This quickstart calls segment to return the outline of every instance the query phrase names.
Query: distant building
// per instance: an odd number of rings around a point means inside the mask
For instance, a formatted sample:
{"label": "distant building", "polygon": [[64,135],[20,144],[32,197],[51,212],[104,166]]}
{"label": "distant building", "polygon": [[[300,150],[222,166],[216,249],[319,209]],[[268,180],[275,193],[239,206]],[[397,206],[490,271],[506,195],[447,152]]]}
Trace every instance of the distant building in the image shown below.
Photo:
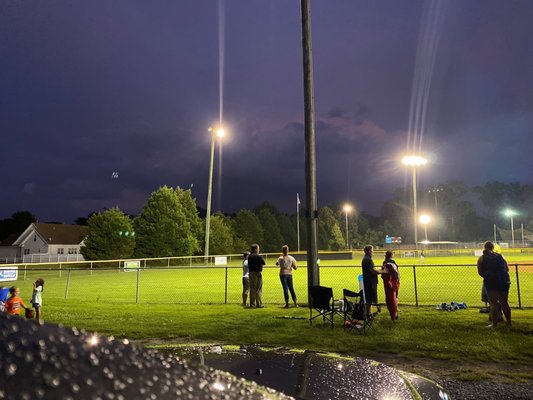
{"label": "distant building", "polygon": [[85,260],[79,251],[88,232],[86,226],[76,225],[57,224],[31,223],[22,234],[15,238],[11,235],[0,243],[0,262],[6,263],[29,262],[81,261]]}

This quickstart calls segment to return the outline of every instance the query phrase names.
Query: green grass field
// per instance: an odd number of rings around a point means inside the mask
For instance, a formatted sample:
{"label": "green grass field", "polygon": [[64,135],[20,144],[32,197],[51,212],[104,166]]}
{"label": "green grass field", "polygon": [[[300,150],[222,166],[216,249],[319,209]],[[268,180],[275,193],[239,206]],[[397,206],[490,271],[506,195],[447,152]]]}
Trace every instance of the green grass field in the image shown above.
{"label": "green grass field", "polygon": [[[385,307],[372,332],[365,336],[344,332],[341,319],[337,319],[334,330],[319,322],[309,327],[307,308],[282,309],[283,298],[277,268],[266,268],[264,274],[264,301],[267,307],[261,311],[241,308],[241,273],[238,260],[234,260],[234,267],[227,269],[227,305],[225,304],[226,268],[190,268],[144,269],[140,270],[139,304],[135,303],[137,291],[137,272],[122,272],[118,270],[72,270],[69,277],[64,264],[61,273],[58,269],[37,270],[35,265],[26,271],[20,271],[18,284],[24,301],[31,296],[31,284],[38,276],[46,280],[43,296],[43,313],[46,321],[98,332],[102,334],[139,340],[148,345],[191,343],[261,344],[328,351],[374,358],[415,372],[432,365],[439,370],[439,374],[449,374],[460,379],[482,379],[531,380],[533,367],[533,309],[513,310],[514,325],[512,329],[502,326],[495,330],[487,330],[487,314],[479,314],[481,278],[477,274],[474,257],[432,258],[427,256],[425,265],[416,265],[416,272],[419,303],[427,306],[414,307],[414,275],[411,260],[399,258],[402,284],[400,290],[401,318],[397,324],[389,320]],[[335,296],[340,298],[343,288],[355,288],[360,268],[360,259],[321,263],[321,284],[333,287]],[[513,262],[530,263],[519,267],[522,306],[533,307],[533,263],[526,257],[520,260],[508,257],[512,272],[511,303],[516,306],[516,281]],[[305,303],[307,280],[305,265],[295,272],[296,292]],[[453,301],[467,301],[470,309],[453,312],[435,311],[435,304]],[[446,266],[437,266],[429,264],[454,264]],[[381,290],[380,299],[385,300]]]}
{"label": "green grass field", "polygon": [[[225,303],[236,304],[241,303],[241,270],[236,259],[231,267],[189,267],[151,268],[141,269],[137,287],[137,272],[124,272],[118,269],[70,270],[70,276],[64,265],[61,271],[52,269],[44,270],[30,269],[19,273],[19,281],[14,283],[20,287],[23,300],[31,297],[31,284],[38,276],[46,280],[44,301],[49,302],[71,300],[86,301],[96,303],[135,303],[138,297],[139,303],[221,304]],[[400,305],[435,305],[444,302],[465,302],[472,307],[482,307],[480,292],[482,280],[477,273],[474,257],[445,257],[433,258],[427,257],[425,263],[415,267],[405,259],[398,259],[401,273]],[[357,278],[361,270],[356,260],[322,262],[320,269],[320,285],[332,287],[336,298],[342,298],[342,288],[358,290]],[[509,260],[512,284],[508,300],[512,306],[533,307],[533,263],[526,265],[528,258],[524,257],[519,261]],[[277,267],[266,267],[263,274],[263,301],[267,304],[280,304],[284,302]],[[307,270],[303,263],[294,274],[295,290],[302,303],[306,303],[307,281]],[[380,283],[378,297],[384,303],[384,293]],[[520,300],[517,294],[520,285]]]}

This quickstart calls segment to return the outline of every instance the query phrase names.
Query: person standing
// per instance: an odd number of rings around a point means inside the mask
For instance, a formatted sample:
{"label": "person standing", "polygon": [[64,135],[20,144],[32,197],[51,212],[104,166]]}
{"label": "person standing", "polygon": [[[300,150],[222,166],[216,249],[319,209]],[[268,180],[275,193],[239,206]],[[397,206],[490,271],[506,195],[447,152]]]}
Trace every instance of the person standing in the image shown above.
{"label": "person standing", "polygon": [[40,278],[34,282],[33,287],[33,292],[31,300],[32,305],[35,310],[35,317],[38,321],[42,319],[42,293],[44,289],[44,279]]}
{"label": "person standing", "polygon": [[297,270],[296,261],[294,257],[287,254],[289,249],[287,245],[282,246],[282,255],[277,259],[276,265],[280,266],[280,280],[282,285],[285,302],[285,308],[289,308],[289,290],[295,307],[298,307],[297,300],[293,285],[293,276],[292,271]]}
{"label": "person standing", "polygon": [[493,242],[487,241],[484,245],[483,255],[479,257],[477,264],[478,273],[483,279],[483,283],[488,293],[488,298],[490,306],[491,324],[487,327],[496,327],[498,322],[500,306],[508,325],[512,326],[511,317],[511,311],[508,302],[508,294],[510,286],[510,278],[508,265],[502,255],[495,252]]}
{"label": "person standing", "polygon": [[243,255],[243,259],[242,266],[243,270],[242,283],[243,288],[242,297],[243,302],[242,305],[246,307],[249,290],[250,286],[249,279],[249,273],[248,260],[247,260],[250,253],[251,252],[244,252]]}
{"label": "person standing", "polygon": [[5,312],[5,305],[8,298],[9,292],[9,288],[0,286],[0,312]]}
{"label": "person standing", "polygon": [[25,305],[22,300],[19,296],[20,291],[18,287],[13,286],[9,290],[10,296],[5,305],[5,310],[7,314],[15,315],[19,316],[20,314],[21,308],[28,309]]}
{"label": "person standing", "polygon": [[365,311],[367,316],[371,315],[371,304],[378,304],[377,290],[377,286],[378,280],[377,276],[382,273],[380,270],[375,269],[374,263],[372,259],[373,251],[373,246],[367,245],[364,249],[364,256],[362,260],[363,282],[364,287],[365,303],[366,310]]}
{"label": "person standing", "polygon": [[260,248],[258,244],[251,244],[251,253],[248,257],[249,278],[250,288],[250,308],[263,308],[262,301],[262,271],[265,264],[263,257],[259,254]]}
{"label": "person standing", "polygon": [[385,254],[385,259],[382,266],[382,274],[381,276],[383,280],[387,308],[392,320],[395,320],[399,319],[398,312],[398,299],[397,297],[400,284],[398,267],[393,258],[393,251],[389,250]]}

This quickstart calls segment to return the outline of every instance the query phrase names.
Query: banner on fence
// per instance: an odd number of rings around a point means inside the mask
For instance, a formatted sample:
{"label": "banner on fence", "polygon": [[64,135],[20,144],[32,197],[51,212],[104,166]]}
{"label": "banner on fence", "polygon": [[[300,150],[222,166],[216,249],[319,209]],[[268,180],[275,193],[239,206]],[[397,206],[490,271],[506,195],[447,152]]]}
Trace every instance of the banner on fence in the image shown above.
{"label": "banner on fence", "polygon": [[221,256],[223,257],[215,257],[215,265],[219,266],[222,265],[227,265],[227,257],[225,256]]}
{"label": "banner on fence", "polygon": [[130,272],[137,271],[140,267],[140,261],[138,260],[135,260],[131,261],[124,261],[124,272]]}
{"label": "banner on fence", "polygon": [[16,281],[18,278],[18,266],[8,266],[10,267],[5,267],[1,269],[0,270],[0,281]]}

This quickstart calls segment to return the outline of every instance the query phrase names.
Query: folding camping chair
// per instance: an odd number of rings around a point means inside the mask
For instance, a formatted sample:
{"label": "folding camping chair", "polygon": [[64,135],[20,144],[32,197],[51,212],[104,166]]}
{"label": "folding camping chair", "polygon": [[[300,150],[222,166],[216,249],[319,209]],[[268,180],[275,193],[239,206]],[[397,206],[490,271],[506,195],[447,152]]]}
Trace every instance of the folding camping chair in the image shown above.
{"label": "folding camping chair", "polygon": [[[335,314],[340,314],[338,309],[335,308],[333,296],[333,292],[332,288],[320,286],[309,286],[310,300],[310,316],[309,320],[311,326],[313,320],[318,317],[322,316],[324,323],[327,319],[331,324],[331,326],[333,329],[334,317]],[[313,311],[317,311],[317,315],[313,316]]]}
{"label": "folding camping chair", "polygon": [[343,294],[344,308],[343,312],[344,324],[344,328],[349,331],[352,330],[356,330],[361,333],[365,333],[367,329],[371,328],[373,322],[379,311],[367,316],[366,311],[366,304],[364,298],[364,291],[355,292],[348,289],[343,289]]}
{"label": "folding camping chair", "polygon": [[355,329],[363,333],[365,333],[367,329],[370,329],[375,319],[381,310],[380,304],[369,304],[377,307],[377,311],[367,315],[367,306],[369,305],[366,301],[365,293],[364,289],[363,276],[359,274],[358,278],[359,288],[359,292],[355,292],[348,289],[343,289],[344,313],[343,312],[344,320],[344,325],[347,330]]}

